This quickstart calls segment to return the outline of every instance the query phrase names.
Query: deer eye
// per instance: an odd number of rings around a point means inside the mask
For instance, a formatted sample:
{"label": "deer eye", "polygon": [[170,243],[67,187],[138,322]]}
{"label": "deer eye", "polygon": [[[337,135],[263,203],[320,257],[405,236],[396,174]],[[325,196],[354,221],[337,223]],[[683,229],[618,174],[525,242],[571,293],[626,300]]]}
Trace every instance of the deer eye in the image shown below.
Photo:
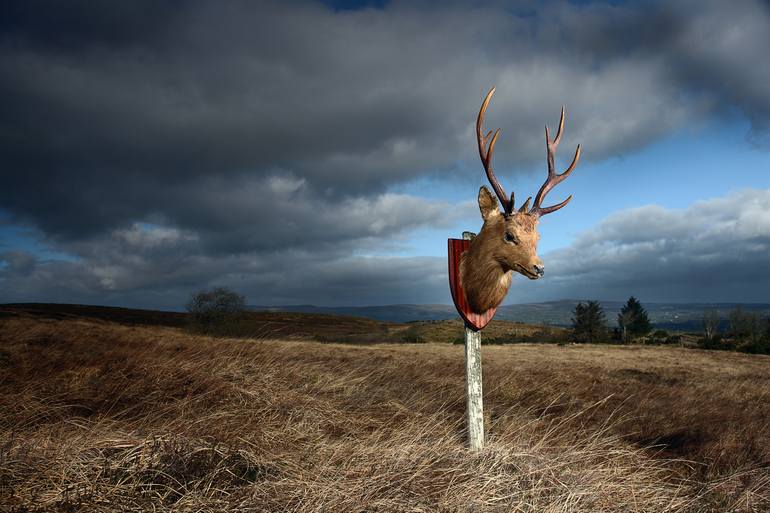
{"label": "deer eye", "polygon": [[504,236],[504,240],[507,242],[513,243],[514,244],[518,244],[518,241],[514,235],[508,232],[506,232]]}

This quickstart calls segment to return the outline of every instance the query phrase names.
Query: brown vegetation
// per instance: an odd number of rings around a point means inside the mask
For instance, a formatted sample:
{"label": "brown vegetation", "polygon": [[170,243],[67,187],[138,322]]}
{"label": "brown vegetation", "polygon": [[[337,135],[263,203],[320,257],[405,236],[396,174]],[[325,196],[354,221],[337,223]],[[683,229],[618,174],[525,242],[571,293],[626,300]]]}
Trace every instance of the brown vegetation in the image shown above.
{"label": "brown vegetation", "polygon": [[[386,322],[352,316],[272,311],[245,312],[242,319],[224,326],[220,331],[232,336],[265,339],[313,340],[328,342],[363,344],[412,342],[461,342],[465,328],[460,320],[420,321],[406,323]],[[20,317],[50,319],[79,319],[104,320],[120,324],[179,327],[188,327],[196,331],[195,325],[190,323],[188,314],[182,313],[84,305],[42,304],[0,304],[0,317]],[[536,326],[502,320],[494,320],[484,329],[485,341],[558,341],[567,338],[567,330],[558,327]]]}
{"label": "brown vegetation", "polygon": [[192,335],[171,327],[128,326],[94,320],[53,320],[12,317],[0,320],[0,508],[9,511],[459,511],[639,511],[768,511],[770,500],[770,357],[670,348],[589,346],[519,345],[484,348],[485,401],[489,446],[481,455],[465,451],[462,429],[464,404],[462,346],[441,344],[354,346],[297,341],[217,339]]}

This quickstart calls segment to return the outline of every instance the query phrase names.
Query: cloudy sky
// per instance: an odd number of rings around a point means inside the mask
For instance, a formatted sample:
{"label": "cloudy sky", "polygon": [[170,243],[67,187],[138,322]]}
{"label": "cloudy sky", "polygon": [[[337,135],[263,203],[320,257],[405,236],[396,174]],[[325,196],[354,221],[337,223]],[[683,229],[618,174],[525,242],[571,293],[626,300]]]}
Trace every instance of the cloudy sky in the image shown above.
{"label": "cloudy sky", "polygon": [[495,156],[496,171],[505,188],[523,198],[536,192],[546,174],[543,124],[557,125],[561,105],[566,105],[566,130],[556,165],[565,167],[579,142],[584,152],[577,170],[548,196],[551,203],[575,195],[569,206],[542,219],[540,252],[547,272],[542,280],[515,279],[507,303],[571,298],[623,299],[633,294],[645,301],[770,301],[770,58],[770,4],[761,1],[601,2],[246,1],[120,2],[19,0],[0,3],[0,302],[48,301],[180,309],[192,291],[222,284],[243,293],[251,304],[368,305],[398,303],[451,303],[446,274],[446,239],[481,227],[475,196],[485,179],[476,148],[473,122],[485,92],[496,85],[486,125],[503,128]]}

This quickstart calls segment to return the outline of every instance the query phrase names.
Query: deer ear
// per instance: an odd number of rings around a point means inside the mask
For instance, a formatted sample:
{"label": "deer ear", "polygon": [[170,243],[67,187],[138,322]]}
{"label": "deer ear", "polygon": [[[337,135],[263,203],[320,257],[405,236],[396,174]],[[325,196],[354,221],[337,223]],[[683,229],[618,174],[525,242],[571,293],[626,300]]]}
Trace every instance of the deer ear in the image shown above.
{"label": "deer ear", "polygon": [[480,210],[482,218],[486,221],[488,219],[492,216],[500,214],[498,200],[484,185],[479,189],[478,200]]}

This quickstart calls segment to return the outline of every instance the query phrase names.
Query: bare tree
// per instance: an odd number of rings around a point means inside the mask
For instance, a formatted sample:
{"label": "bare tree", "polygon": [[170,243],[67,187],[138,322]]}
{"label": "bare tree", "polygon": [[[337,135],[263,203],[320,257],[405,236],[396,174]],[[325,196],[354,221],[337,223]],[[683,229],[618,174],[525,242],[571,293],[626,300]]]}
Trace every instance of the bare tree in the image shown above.
{"label": "bare tree", "polygon": [[759,314],[754,312],[746,313],[746,324],[748,336],[747,337],[749,342],[753,345],[755,345],[759,343],[763,337],[764,333],[764,325],[763,320]]}
{"label": "bare tree", "polygon": [[755,342],[762,334],[762,324],[760,316],[753,312],[747,312],[739,305],[730,312],[729,316],[731,336],[738,340]]}
{"label": "bare tree", "polygon": [[627,342],[628,336],[628,332],[629,326],[631,326],[635,318],[635,312],[628,310],[630,311],[621,311],[618,315],[618,325],[620,332],[622,342]]}
{"label": "bare tree", "polygon": [[713,309],[709,309],[704,312],[703,323],[705,338],[708,343],[712,342],[716,333],[718,329],[720,319],[718,311]]}

